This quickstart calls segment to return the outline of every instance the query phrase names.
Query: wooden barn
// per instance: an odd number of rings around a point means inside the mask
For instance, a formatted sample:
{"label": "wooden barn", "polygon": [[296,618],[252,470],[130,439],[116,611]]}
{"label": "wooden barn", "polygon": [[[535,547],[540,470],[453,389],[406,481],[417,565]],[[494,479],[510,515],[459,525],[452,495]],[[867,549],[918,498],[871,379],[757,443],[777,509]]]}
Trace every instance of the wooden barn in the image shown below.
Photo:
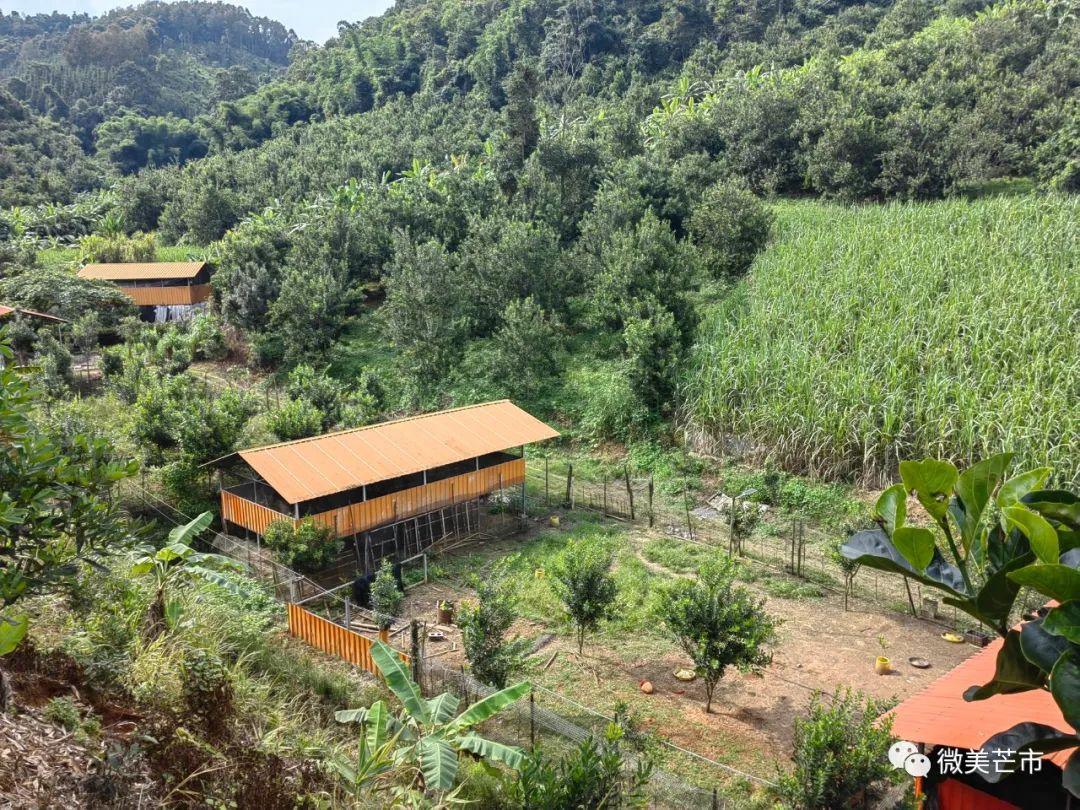
{"label": "wooden barn", "polygon": [[112,281],[137,305],[144,320],[157,321],[181,319],[187,317],[208,301],[211,292],[210,279],[212,272],[210,265],[204,262],[153,262],[139,263],[88,264],[77,272],[82,278]]}
{"label": "wooden barn", "polygon": [[339,538],[351,538],[359,567],[369,569],[388,552],[383,548],[391,542],[398,557],[405,556],[398,545],[400,527],[410,530],[415,554],[447,532],[447,520],[458,520],[457,507],[465,506],[464,519],[468,520],[468,505],[492,493],[525,485],[525,445],[559,436],[557,432],[506,399],[397,420],[244,451],[219,461],[236,460],[229,478],[240,478],[242,482],[221,488],[221,515],[227,531],[234,534],[262,536],[272,522],[284,519],[296,522],[308,518],[333,529]]}

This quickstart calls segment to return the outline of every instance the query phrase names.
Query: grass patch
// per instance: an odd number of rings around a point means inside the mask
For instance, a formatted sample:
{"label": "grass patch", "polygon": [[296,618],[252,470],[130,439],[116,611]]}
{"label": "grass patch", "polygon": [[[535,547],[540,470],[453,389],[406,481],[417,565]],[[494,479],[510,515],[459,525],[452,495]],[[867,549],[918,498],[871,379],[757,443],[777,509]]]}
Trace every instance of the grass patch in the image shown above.
{"label": "grass patch", "polygon": [[707,547],[668,537],[661,537],[647,542],[642,551],[643,556],[650,562],[660,565],[673,572],[680,574],[693,573],[707,560],[714,556],[717,552]]}

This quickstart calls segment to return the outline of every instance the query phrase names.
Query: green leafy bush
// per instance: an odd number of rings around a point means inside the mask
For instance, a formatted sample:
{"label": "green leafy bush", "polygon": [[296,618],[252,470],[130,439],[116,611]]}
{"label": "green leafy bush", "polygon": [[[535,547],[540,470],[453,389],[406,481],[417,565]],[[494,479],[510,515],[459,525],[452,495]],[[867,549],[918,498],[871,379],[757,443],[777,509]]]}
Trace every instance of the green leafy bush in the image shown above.
{"label": "green leafy bush", "polygon": [[846,807],[860,795],[871,803],[894,772],[887,757],[892,738],[890,720],[878,722],[879,717],[889,706],[852,690],[837,689],[830,697],[816,692],[807,714],[796,719],[792,757],[795,769],[789,774],[781,774],[776,794],[786,807],[795,810],[814,810],[825,807],[834,808]]}
{"label": "green leafy bush", "polygon": [[595,631],[602,620],[609,618],[614,610],[618,589],[611,570],[614,557],[611,550],[602,545],[582,540],[578,540],[569,544],[557,558],[552,566],[551,576],[552,588],[561,600],[569,617],[575,626],[579,653],[583,650],[584,638],[587,632]]}
{"label": "green leafy bush", "polygon": [[690,217],[688,228],[691,238],[702,250],[708,270],[715,278],[743,276],[749,269],[754,259],[764,246],[770,234],[774,218],[772,214],[753,193],[730,182],[723,182],[706,189]]}
{"label": "green leafy bush", "polygon": [[508,575],[508,562],[502,560],[494,569],[480,578],[474,578],[473,584],[477,593],[477,602],[473,604],[466,603],[460,606],[456,622],[461,629],[463,646],[473,674],[481,681],[497,688],[504,688],[509,680],[523,669],[525,652],[530,645],[527,639],[507,639],[506,635],[517,616],[515,611],[516,585]]}
{"label": "green leafy bush", "polygon": [[232,713],[233,699],[233,680],[231,674],[220,656],[206,649],[195,647],[185,651],[181,663],[181,695],[185,708],[209,730],[220,730]]}
{"label": "green leafy bush", "polygon": [[404,595],[398,588],[392,565],[388,558],[383,558],[374,580],[371,585],[370,595],[373,609],[378,623],[381,629],[389,629],[394,619],[399,615],[403,601]]}
{"label": "green leafy bush", "polygon": [[283,441],[288,441],[315,436],[322,432],[324,421],[324,414],[306,399],[291,399],[269,413],[269,428]]}
{"label": "green leafy bush", "polygon": [[264,541],[268,547],[272,549],[274,556],[282,565],[300,571],[308,572],[319,571],[334,562],[340,552],[340,544],[334,536],[333,528],[320,525],[310,518],[306,518],[294,527],[293,521],[283,519],[272,522],[265,533]]}

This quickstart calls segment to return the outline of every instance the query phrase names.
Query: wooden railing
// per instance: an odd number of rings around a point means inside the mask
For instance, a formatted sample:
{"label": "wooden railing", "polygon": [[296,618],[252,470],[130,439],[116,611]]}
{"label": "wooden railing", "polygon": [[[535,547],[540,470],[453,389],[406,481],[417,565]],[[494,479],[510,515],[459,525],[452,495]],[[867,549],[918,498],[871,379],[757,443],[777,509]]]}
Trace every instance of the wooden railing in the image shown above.
{"label": "wooden railing", "polygon": [[221,494],[221,515],[224,520],[255,532],[260,535],[265,535],[268,526],[273,522],[279,520],[286,520],[293,521],[292,517],[246,499],[222,489]]}
{"label": "wooden railing", "polygon": [[[362,635],[314,614],[299,605],[290,603],[287,607],[288,611],[288,630],[291,635],[322,651],[335,656],[377,675],[379,672],[371,656],[372,640]],[[403,652],[398,652],[403,662],[408,664],[411,658]]]}
{"label": "wooden railing", "polygon": [[203,302],[209,299],[211,288],[210,284],[200,284],[187,286],[147,287],[128,287],[120,285],[120,290],[129,297],[139,306],[180,305],[189,305]]}
{"label": "wooden railing", "polygon": [[[392,493],[311,516],[316,523],[332,528],[339,537],[345,537],[411,517],[470,500],[506,487],[519,485],[525,480],[525,459],[517,458],[475,471]],[[222,495],[222,516],[225,520],[263,535],[271,522],[283,519],[292,520],[292,516],[278,512],[223,490]]]}
{"label": "wooden railing", "polygon": [[484,495],[509,486],[519,485],[525,480],[525,459],[518,458],[475,471],[403,490],[311,516],[317,523],[334,529],[338,536],[348,536],[415,515],[423,514]]}

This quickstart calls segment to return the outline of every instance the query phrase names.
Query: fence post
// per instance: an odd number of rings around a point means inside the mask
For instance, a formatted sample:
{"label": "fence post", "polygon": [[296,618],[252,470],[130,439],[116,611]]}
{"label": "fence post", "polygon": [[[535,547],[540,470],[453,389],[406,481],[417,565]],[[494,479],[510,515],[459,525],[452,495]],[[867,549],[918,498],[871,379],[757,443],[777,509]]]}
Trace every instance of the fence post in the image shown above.
{"label": "fence post", "polygon": [[689,538],[692,542],[694,540],[692,523],[689,505],[688,483],[684,480],[684,485],[683,489],[684,497],[684,505],[688,529],[689,534]]}
{"label": "fence post", "polygon": [[608,483],[605,475],[603,482],[603,494],[602,513],[602,517],[606,517],[608,500],[607,502]]}
{"label": "fence post", "polygon": [[549,506],[549,459],[545,455],[544,460],[545,495],[545,507]]}
{"label": "fence post", "polygon": [[624,464],[624,476],[626,488],[628,496],[630,517],[631,521],[635,520],[634,498],[628,471],[628,469]]}
{"label": "fence post", "polygon": [[712,791],[712,802],[711,806],[712,810],[719,810],[720,807],[718,797],[718,793],[717,788],[714,787]]}
{"label": "fence post", "polygon": [[654,524],[654,514],[653,503],[654,485],[653,478],[651,474],[648,483],[648,524],[651,529]]}
{"label": "fence post", "polygon": [[535,750],[535,690],[530,689],[530,750]]}
{"label": "fence post", "polygon": [[414,618],[410,624],[410,659],[413,681],[418,684],[420,683],[421,672],[419,639],[418,626],[417,622]]}
{"label": "fence post", "polygon": [[566,483],[566,496],[565,503],[568,504],[571,509],[573,509],[573,490],[572,486],[573,480],[573,465],[568,463],[568,469]]}
{"label": "fence post", "polygon": [[346,628],[351,630],[352,621],[351,610],[351,600],[346,596],[344,606],[344,625]]}

